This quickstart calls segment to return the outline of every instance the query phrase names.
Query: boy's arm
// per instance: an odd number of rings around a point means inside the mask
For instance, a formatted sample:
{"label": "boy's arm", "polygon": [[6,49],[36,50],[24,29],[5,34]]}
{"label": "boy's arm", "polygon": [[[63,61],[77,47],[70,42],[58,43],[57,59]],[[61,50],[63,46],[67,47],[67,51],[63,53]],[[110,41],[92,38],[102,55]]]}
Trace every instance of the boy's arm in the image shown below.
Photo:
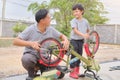
{"label": "boy's arm", "polygon": [[84,34],[77,30],[78,29],[74,27],[73,30],[75,33],[76,34],[80,36],[84,37]]}
{"label": "boy's arm", "polygon": [[85,34],[84,34],[77,30],[78,29],[74,27],[73,30],[76,34],[85,38],[86,40],[89,36],[89,35],[88,32],[89,34],[89,29],[87,29],[87,33]]}

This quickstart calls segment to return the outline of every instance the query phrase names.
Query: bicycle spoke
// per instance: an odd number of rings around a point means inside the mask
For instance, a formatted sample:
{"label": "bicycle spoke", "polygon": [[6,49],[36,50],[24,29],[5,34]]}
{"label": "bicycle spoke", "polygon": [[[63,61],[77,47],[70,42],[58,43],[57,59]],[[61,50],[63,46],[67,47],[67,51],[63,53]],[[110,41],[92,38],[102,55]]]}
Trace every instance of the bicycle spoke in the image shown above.
{"label": "bicycle spoke", "polygon": [[[54,65],[54,66],[57,65],[62,60],[59,57],[56,57],[59,56],[63,58],[64,54],[62,54],[60,49],[62,48],[61,44],[59,43],[59,41],[57,41],[56,39],[53,39],[53,38],[48,38],[44,40],[41,43],[41,47],[40,50],[41,50],[42,54],[40,54],[40,56],[42,61],[45,62],[43,63],[45,65],[53,66]],[[53,52],[55,52],[55,54]],[[58,55],[56,56],[56,55]]]}

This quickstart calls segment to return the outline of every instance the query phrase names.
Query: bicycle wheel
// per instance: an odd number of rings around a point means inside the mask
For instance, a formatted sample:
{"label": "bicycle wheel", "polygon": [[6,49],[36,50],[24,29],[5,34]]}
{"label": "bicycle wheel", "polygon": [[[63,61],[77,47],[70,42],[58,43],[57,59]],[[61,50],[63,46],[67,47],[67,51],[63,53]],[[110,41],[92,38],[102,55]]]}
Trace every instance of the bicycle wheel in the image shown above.
{"label": "bicycle wheel", "polygon": [[[64,55],[63,51],[59,50],[62,49],[62,45],[61,44],[58,40],[52,38],[48,38],[44,40],[40,43],[41,46],[39,54],[40,57],[40,61],[39,62],[44,65],[47,66],[52,67],[50,66],[54,67],[52,66],[57,66],[61,60],[59,57],[63,58],[64,56]],[[55,54],[53,54],[53,51],[55,51]],[[55,56],[56,55],[58,56]]]}
{"label": "bicycle wheel", "polygon": [[92,31],[90,34],[90,36],[88,40],[87,39],[87,43],[85,43],[84,48],[85,46],[85,50],[88,56],[92,56],[91,55],[96,53],[99,47],[99,36],[97,32],[96,31]]}

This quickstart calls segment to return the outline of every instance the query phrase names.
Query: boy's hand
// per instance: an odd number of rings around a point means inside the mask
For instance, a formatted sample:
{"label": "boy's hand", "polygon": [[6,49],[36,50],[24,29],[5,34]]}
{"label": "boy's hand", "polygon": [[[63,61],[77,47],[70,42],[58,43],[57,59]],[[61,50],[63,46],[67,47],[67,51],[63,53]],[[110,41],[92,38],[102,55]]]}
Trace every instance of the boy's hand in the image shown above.
{"label": "boy's hand", "polygon": [[38,51],[39,51],[40,47],[40,44],[37,42],[30,42],[30,46],[34,49]]}
{"label": "boy's hand", "polygon": [[83,39],[88,39],[89,38],[89,34],[87,33],[86,34],[85,33],[83,37],[85,38]]}

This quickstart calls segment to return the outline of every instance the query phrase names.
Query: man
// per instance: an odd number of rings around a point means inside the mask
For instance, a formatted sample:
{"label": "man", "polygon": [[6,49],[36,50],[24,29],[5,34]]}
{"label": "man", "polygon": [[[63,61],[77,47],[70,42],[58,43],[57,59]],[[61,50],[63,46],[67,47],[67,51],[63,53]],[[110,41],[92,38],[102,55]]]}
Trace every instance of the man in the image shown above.
{"label": "man", "polygon": [[35,66],[37,63],[38,59],[39,59],[37,54],[40,48],[40,44],[37,42],[40,42],[45,39],[51,37],[57,39],[61,39],[63,44],[63,47],[66,49],[68,49],[69,45],[69,40],[68,42],[67,37],[52,27],[51,28],[50,23],[51,19],[49,14],[47,10],[45,9],[40,9],[35,15],[35,19],[37,23],[33,25],[32,25],[27,28],[21,33],[19,34],[17,38],[15,38],[14,43],[14,45],[21,46],[25,46],[24,54],[23,55],[21,61],[22,59],[22,64],[24,68],[28,71],[28,78],[27,76],[26,80],[33,80],[33,79],[35,76],[36,75],[35,70]]}

